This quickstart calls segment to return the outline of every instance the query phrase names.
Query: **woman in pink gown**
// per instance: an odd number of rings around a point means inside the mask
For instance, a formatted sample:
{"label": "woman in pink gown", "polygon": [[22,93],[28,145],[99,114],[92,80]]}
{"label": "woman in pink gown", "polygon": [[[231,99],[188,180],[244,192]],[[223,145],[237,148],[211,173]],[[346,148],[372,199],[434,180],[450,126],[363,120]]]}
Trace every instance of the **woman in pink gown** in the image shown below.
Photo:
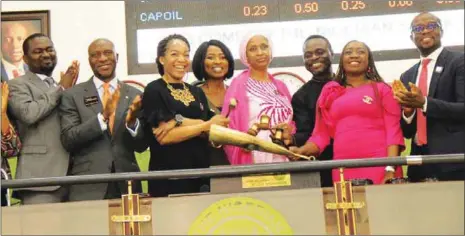
{"label": "woman in pink gown", "polygon": [[[339,64],[339,68],[335,81],[326,84],[318,100],[318,109],[315,128],[307,143],[299,148],[291,148],[295,152],[306,155],[319,155],[329,143],[330,137],[334,139],[334,160],[382,157],[397,157],[404,147],[404,141],[400,126],[401,112],[400,106],[395,100],[390,86],[386,84],[377,72],[371,51],[366,44],[356,41],[351,41],[344,47]],[[382,166],[380,167],[352,168],[344,170],[346,179],[370,179],[375,184],[380,184],[391,178],[403,176],[400,168]],[[339,181],[338,170],[333,169],[333,181]]]}

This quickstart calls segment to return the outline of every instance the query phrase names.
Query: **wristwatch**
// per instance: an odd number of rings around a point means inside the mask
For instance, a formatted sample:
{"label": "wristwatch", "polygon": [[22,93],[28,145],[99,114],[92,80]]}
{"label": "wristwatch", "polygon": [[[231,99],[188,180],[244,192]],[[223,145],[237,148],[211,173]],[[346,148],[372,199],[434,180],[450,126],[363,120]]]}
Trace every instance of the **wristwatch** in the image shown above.
{"label": "wristwatch", "polygon": [[176,125],[175,123],[175,127],[178,127],[182,125],[184,118],[182,115],[178,114],[176,114],[174,120],[175,118]]}
{"label": "wristwatch", "polygon": [[386,172],[395,172],[395,168],[392,166],[387,166],[385,169]]}

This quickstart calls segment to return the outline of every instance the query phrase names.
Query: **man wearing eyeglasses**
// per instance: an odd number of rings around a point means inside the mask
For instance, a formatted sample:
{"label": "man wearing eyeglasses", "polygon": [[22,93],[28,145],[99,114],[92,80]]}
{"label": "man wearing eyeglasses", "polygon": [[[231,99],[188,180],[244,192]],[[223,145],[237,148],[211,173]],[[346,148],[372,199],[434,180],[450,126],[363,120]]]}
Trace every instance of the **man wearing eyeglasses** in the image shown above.
{"label": "man wearing eyeglasses", "polygon": [[[425,12],[416,16],[411,24],[411,33],[410,37],[420,52],[420,62],[401,75],[401,82],[411,91],[405,92],[400,91],[395,93],[395,97],[403,107],[403,117],[401,121],[402,129],[406,138],[412,138],[411,155],[420,155],[449,154],[464,153],[465,125],[463,118],[465,114],[464,97],[464,53],[450,51],[444,48],[441,43],[443,32],[441,20],[431,13]],[[465,164],[438,164],[425,166],[409,166],[408,175],[412,182],[424,181],[430,179],[443,181],[454,180],[465,180]]]}

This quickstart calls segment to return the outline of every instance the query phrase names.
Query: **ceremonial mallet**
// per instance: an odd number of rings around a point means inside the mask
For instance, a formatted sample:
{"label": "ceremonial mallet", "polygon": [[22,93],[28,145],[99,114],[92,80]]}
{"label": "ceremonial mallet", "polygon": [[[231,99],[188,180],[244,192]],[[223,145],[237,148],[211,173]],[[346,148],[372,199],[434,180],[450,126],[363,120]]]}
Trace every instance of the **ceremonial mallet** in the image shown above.
{"label": "ceremonial mallet", "polygon": [[227,128],[217,125],[212,125],[210,128],[209,137],[209,141],[216,144],[225,145],[231,145],[236,146],[250,150],[254,150],[292,157],[294,159],[316,160],[314,156],[309,157],[295,153],[294,153],[286,148],[272,142],[264,140],[248,134],[235,130]]}
{"label": "ceremonial mallet", "polygon": [[[235,109],[237,105],[237,100],[235,98],[231,98],[229,104],[229,108],[227,109],[229,109],[226,115],[226,117],[227,119],[229,115],[231,111],[231,110]],[[211,145],[215,148],[221,148],[222,146],[223,145],[218,145],[211,141]]]}
{"label": "ceremonial mallet", "polygon": [[237,104],[237,100],[235,98],[231,98],[229,104],[229,109],[226,115],[226,117],[228,117],[231,111],[232,110],[236,108]]}

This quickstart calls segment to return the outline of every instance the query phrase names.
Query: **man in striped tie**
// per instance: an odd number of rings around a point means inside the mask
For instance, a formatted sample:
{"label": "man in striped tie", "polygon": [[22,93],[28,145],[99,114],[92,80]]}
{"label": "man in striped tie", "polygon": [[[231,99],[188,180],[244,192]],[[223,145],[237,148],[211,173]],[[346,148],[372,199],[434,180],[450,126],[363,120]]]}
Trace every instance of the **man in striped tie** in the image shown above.
{"label": "man in striped tie", "polygon": [[[465,122],[463,118],[465,114],[464,97],[464,52],[454,52],[444,48],[441,43],[443,32],[441,20],[431,13],[423,12],[415,17],[411,24],[411,38],[420,53],[420,61],[401,75],[401,81],[410,91],[403,92],[399,91],[395,93],[395,97],[403,107],[403,116],[401,123],[405,138],[412,138],[411,155],[457,154],[465,152]],[[408,170],[408,176],[413,182],[428,179],[444,181],[451,180],[465,180],[465,164],[438,164],[425,166],[411,166]]]}

